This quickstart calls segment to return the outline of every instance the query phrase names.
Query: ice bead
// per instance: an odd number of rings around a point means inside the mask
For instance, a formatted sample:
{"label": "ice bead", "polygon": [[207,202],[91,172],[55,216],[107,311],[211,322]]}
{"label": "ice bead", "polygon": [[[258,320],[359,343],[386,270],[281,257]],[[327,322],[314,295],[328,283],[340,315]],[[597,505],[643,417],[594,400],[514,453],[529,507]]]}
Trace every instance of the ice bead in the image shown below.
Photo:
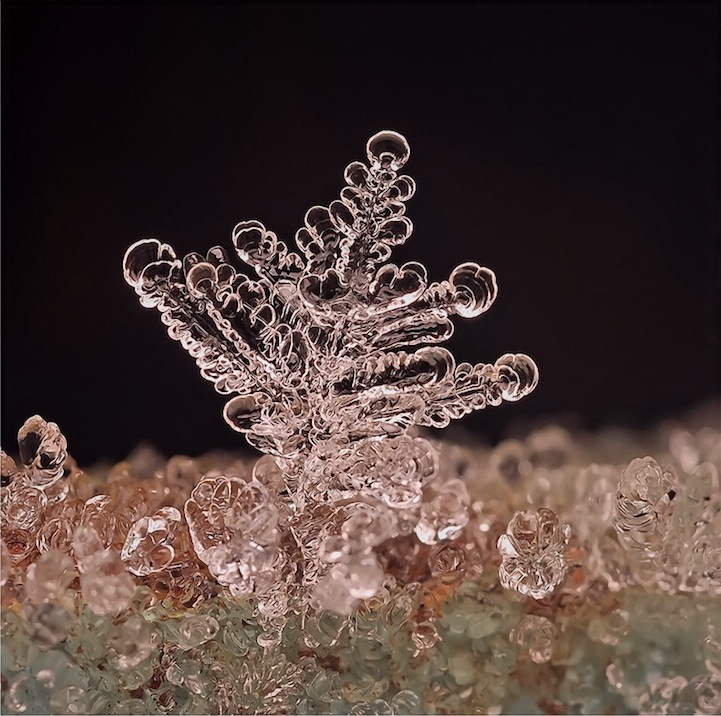
{"label": "ice bead", "polygon": [[448,481],[437,489],[438,493],[428,502],[424,502],[421,507],[421,516],[415,528],[415,532],[419,540],[425,544],[431,545],[454,538],[468,522],[469,518],[468,510],[469,498],[467,490],[462,481],[456,479]]}
{"label": "ice bead", "polygon": [[51,550],[41,555],[37,562],[28,567],[25,586],[28,599],[35,604],[42,604],[59,600],[76,577],[75,564],[69,556],[56,550]]}
{"label": "ice bead", "polygon": [[36,605],[29,602],[24,605],[24,611],[29,627],[28,633],[32,641],[42,649],[50,649],[61,643],[67,636],[73,625],[73,615],[68,609],[68,605],[62,605],[51,603],[44,603]]}
{"label": "ice bead", "polygon": [[192,616],[185,620],[181,626],[179,632],[179,645],[181,649],[189,649],[197,647],[215,637],[219,630],[219,624],[216,618],[210,615],[203,614]]}
{"label": "ice bead", "polygon": [[129,571],[136,575],[141,576],[172,567],[188,545],[183,545],[182,533],[183,529],[181,513],[174,507],[163,507],[151,517],[142,517],[134,523],[129,532],[120,556],[126,564]]}
{"label": "ice bead", "polygon": [[108,661],[117,669],[125,672],[136,667],[151,655],[154,650],[157,639],[157,635],[150,624],[140,614],[133,614],[126,619],[114,625],[111,630],[108,642],[109,654]]}
{"label": "ice bead", "polygon": [[[131,575],[127,572],[119,554],[110,548],[100,550],[93,551],[78,563],[81,571],[80,585],[83,598],[94,613],[102,615],[116,615],[128,608],[132,601],[137,586]],[[99,540],[94,543],[96,547],[101,544]],[[77,539],[74,544],[79,544]]]}
{"label": "ice bead", "polygon": [[4,528],[20,530],[31,530],[38,524],[47,505],[47,497],[43,491],[32,483],[25,475],[18,475],[7,487],[3,487],[0,496],[0,513],[2,517]]}
{"label": "ice bead", "polygon": [[26,473],[31,482],[42,489],[50,486],[62,477],[67,453],[67,442],[56,423],[47,422],[37,414],[27,420],[20,429],[18,436],[18,444],[21,460],[25,468]]}
{"label": "ice bead", "polygon": [[512,589],[535,599],[541,599],[552,594],[565,578],[567,567],[563,552],[571,533],[569,525],[559,523],[557,515],[551,510],[546,508],[540,508],[516,513],[509,523],[505,533],[499,537],[497,545],[503,559],[499,568],[499,576],[502,586],[507,589]]}
{"label": "ice bead", "polygon": [[525,615],[509,634],[509,640],[517,645],[520,649],[528,654],[533,662],[540,664],[550,661],[552,653],[555,634],[555,628],[552,622],[545,617],[533,615]]}

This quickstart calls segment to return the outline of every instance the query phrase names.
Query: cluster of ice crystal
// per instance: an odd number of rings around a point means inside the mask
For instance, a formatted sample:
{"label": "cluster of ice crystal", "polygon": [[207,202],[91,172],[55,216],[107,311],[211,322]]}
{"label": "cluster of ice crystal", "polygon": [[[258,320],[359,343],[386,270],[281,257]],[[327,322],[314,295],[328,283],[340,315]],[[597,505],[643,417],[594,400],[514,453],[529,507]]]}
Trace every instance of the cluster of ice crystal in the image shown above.
{"label": "cluster of ice crystal", "polygon": [[[167,462],[140,453],[101,476],[82,473],[67,456],[52,497],[31,500],[34,512],[26,543],[19,543],[17,520],[27,525],[26,515],[3,511],[2,574],[2,710],[11,713],[455,713],[544,712],[621,713],[718,713],[721,707],[721,588],[718,472],[721,462],[721,432],[704,427],[684,430],[699,448],[694,461],[675,449],[679,426],[664,426],[655,436],[624,445],[615,435],[577,436],[547,427],[493,448],[456,446],[427,439],[435,457],[422,465],[433,477],[403,509],[378,499],[359,499],[359,486],[334,501],[309,499],[296,513],[276,458],[175,457]],[[2,505],[19,504],[28,487],[25,473],[3,456]],[[44,526],[52,520],[55,535],[67,535],[50,546]],[[659,460],[633,458],[633,453],[654,453]]]}
{"label": "cluster of ice crystal", "polygon": [[[535,388],[539,375],[533,360],[522,354],[505,354],[493,364],[457,364],[448,350],[435,346],[452,335],[451,316],[476,317],[488,309],[498,293],[494,273],[471,262],[457,267],[446,282],[429,282],[425,268],[418,263],[388,264],[392,249],[409,238],[413,226],[405,214],[405,202],[415,194],[415,181],[400,172],[411,153],[404,137],[386,130],[372,137],[366,146],[368,163],[354,162],[345,169],[346,186],[331,206],[310,208],[295,238],[298,252],[294,252],[257,221],[241,222],[232,233],[237,256],[255,271],[255,278],[239,272],[221,247],[179,259],[170,246],[153,239],[139,241],[125,253],[124,272],[144,306],[158,308],[171,336],[185,347],[218,391],[232,396],[224,408],[226,420],[269,456],[259,476],[214,474],[202,478],[183,507],[195,551],[216,578],[236,595],[264,595],[281,579],[294,579],[299,566],[309,595],[327,607],[344,613],[380,588],[383,573],[372,551],[380,542],[414,531],[427,545],[450,539],[468,522],[468,502],[461,486],[433,484],[438,472],[438,458],[429,441],[407,432],[413,426],[443,426],[473,410],[521,398]],[[167,519],[144,517],[122,552],[146,571],[173,559],[172,528]],[[306,528],[322,505],[329,505],[336,516],[333,532],[321,537]],[[332,505],[355,503],[342,516]],[[299,551],[306,564],[298,565],[294,554]]]}
{"label": "cluster of ice crystal", "polygon": [[422,713],[581,712],[718,713],[721,709],[721,434],[715,424],[666,425],[651,438],[610,433],[576,437],[557,425],[490,447],[457,446],[422,435],[416,426],[442,426],[474,409],[518,399],[535,387],[538,371],[527,356],[507,354],[491,365],[456,364],[447,350],[433,345],[451,336],[450,316],[473,317],[488,309],[497,291],[491,271],[465,263],[441,283],[429,283],[420,264],[387,265],[391,249],[411,234],[403,203],[413,195],[414,182],[398,172],[408,159],[407,142],[394,132],[381,132],[368,142],[368,164],[350,164],[340,202],[309,210],[294,253],[257,222],[243,222],[232,233],[236,252],[257,272],[257,280],[239,274],[221,248],[179,260],[170,247],[154,240],[140,241],[126,253],[125,274],[145,306],[158,308],[171,336],[180,341],[219,391],[230,395],[224,415],[266,454],[257,459],[220,455],[164,459],[145,448],[103,474],[82,472],[73,461],[58,426],[34,415],[19,431],[17,462],[2,452],[2,711],[13,713]]}

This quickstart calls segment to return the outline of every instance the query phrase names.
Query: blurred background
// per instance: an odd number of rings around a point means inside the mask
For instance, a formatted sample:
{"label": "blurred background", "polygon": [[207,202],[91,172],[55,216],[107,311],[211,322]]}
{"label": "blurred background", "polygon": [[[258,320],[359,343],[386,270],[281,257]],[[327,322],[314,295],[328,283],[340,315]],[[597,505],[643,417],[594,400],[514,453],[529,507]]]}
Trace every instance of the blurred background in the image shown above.
{"label": "blurred background", "polygon": [[407,170],[419,183],[408,210],[416,231],[394,261],[421,260],[434,281],[445,278],[457,263],[472,259],[495,270],[501,291],[493,309],[478,320],[459,322],[450,346],[458,360],[491,362],[504,352],[526,352],[538,362],[542,380],[532,397],[469,417],[463,429],[495,441],[513,421],[573,412],[588,428],[615,421],[642,426],[690,407],[721,392],[721,312],[719,63],[719,4],[403,5],[374,4],[292,5],[229,3],[2,3],[2,445],[14,453],[17,428],[34,412],[59,424],[79,462],[122,458],[143,439],[169,454],[242,447],[245,441],[221,420],[222,402],[180,346],[168,338],[156,312],[142,309],[120,272],[123,252],[137,238],[154,236],[173,245],[180,254],[229,243],[230,231],[241,219],[258,218],[288,242],[312,204],[328,204],[341,190],[344,165],[363,157],[367,136],[387,127],[405,133],[413,150]]}

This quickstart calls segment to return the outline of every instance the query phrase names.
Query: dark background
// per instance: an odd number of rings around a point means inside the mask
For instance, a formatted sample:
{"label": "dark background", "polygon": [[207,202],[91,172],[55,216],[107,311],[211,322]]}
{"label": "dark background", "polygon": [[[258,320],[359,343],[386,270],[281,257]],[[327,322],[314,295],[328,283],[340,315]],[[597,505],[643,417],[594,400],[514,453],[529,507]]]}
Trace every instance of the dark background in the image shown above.
{"label": "dark background", "polygon": [[432,279],[443,279],[460,261],[475,260],[496,270],[501,291],[494,309],[477,320],[459,324],[450,346],[459,360],[491,361],[506,351],[527,351],[541,367],[541,384],[529,399],[468,418],[465,427],[496,439],[514,419],[572,410],[589,426],[618,419],[643,425],[720,393],[719,375],[719,15],[718,4],[402,5],[103,4],[2,3],[3,138],[2,285],[2,443],[12,451],[18,426],[34,412],[59,423],[79,461],[122,457],[144,438],[169,454],[243,445],[219,416],[224,399],[199,377],[193,362],[166,334],[155,312],[142,309],[120,273],[124,249],[139,237],[156,236],[183,253],[229,243],[229,232],[240,219],[257,218],[289,241],[308,207],[337,197],[345,164],[363,157],[365,139],[379,129],[393,128],[407,135],[414,152],[408,168],[420,187],[408,210],[417,230],[395,259],[426,262]]}

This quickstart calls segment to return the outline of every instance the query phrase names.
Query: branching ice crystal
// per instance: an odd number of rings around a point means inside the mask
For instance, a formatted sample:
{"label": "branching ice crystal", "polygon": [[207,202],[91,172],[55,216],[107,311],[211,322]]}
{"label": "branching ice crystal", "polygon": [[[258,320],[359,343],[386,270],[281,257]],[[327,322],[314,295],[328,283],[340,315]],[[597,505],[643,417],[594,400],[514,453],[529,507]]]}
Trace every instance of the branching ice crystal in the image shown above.
{"label": "branching ice crystal", "polygon": [[[145,307],[158,308],[170,334],[195,358],[202,374],[221,393],[231,395],[224,409],[225,419],[257,448],[275,458],[259,462],[253,475],[207,474],[195,487],[183,508],[194,550],[213,576],[236,596],[260,595],[262,610],[280,616],[293,589],[279,586],[299,579],[314,605],[346,614],[382,587],[384,572],[374,550],[386,540],[413,533],[428,546],[450,540],[468,523],[469,498],[461,481],[432,486],[439,470],[438,455],[428,440],[406,433],[412,425],[441,427],[473,410],[520,399],[535,388],[539,375],[533,360],[522,354],[505,354],[493,364],[457,364],[449,351],[436,345],[452,336],[451,316],[474,317],[489,309],[498,292],[493,272],[474,263],[460,264],[446,281],[429,283],[425,267],[413,261],[400,266],[387,262],[394,247],[404,243],[413,230],[404,205],[415,194],[415,181],[400,172],[411,152],[404,137],[384,130],[367,141],[368,165],[354,161],[345,170],[346,187],[329,207],[311,207],[296,237],[296,253],[257,221],[240,222],[231,235],[237,256],[255,270],[256,278],[239,273],[221,247],[179,259],[171,247],[154,239],[139,240],[125,254],[124,274]],[[169,567],[173,560],[176,519],[143,513],[129,533],[121,556],[138,576]]]}
{"label": "branching ice crystal", "polygon": [[345,170],[346,187],[329,207],[312,206],[296,235],[297,253],[257,221],[240,222],[231,234],[237,256],[255,270],[257,279],[238,272],[222,247],[212,248],[205,257],[193,253],[180,260],[170,246],[150,238],[130,246],[124,259],[124,274],[145,307],[158,309],[169,333],[195,358],[203,376],[213,382],[218,393],[232,395],[224,410],[226,420],[259,450],[290,458],[340,435],[351,440],[401,434],[409,425],[442,426],[474,410],[522,398],[535,388],[539,373],[530,357],[520,354],[505,354],[493,364],[458,364],[446,349],[434,346],[452,335],[451,315],[472,318],[486,311],[496,298],[497,286],[493,272],[474,263],[460,264],[446,281],[429,283],[425,267],[412,261],[399,267],[388,262],[393,248],[405,242],[414,228],[405,214],[405,204],[415,193],[415,181],[400,172],[411,152],[405,139],[395,132],[382,131],[367,141],[368,165],[354,161]]}

